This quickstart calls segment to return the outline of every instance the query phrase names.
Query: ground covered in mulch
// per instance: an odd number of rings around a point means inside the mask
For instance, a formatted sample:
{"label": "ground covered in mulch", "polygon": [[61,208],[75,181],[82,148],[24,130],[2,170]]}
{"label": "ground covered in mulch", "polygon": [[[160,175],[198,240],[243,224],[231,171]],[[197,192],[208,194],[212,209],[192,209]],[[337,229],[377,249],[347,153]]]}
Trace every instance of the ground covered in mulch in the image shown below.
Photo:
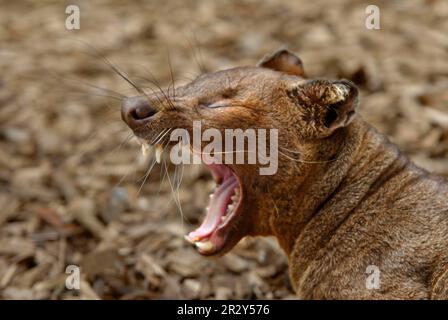
{"label": "ground covered in mulch", "polygon": [[[135,94],[132,88],[115,74],[100,55],[105,56],[142,85],[155,77],[163,86],[170,83],[169,59],[177,82],[184,82],[199,75],[199,65],[210,71],[255,62],[265,54],[285,45],[300,55],[310,77],[350,78],[362,88],[360,113],[395,142],[419,164],[432,171],[448,176],[448,4],[445,0],[375,1],[381,11],[381,30],[369,30],[364,27],[366,2],[353,0],[335,1],[187,1],[75,1],[81,8],[81,30],[65,30],[65,4],[52,1],[2,1],[0,18],[0,299],[67,299],[236,298],[284,299],[292,297],[286,258],[273,239],[245,239],[230,253],[222,258],[208,259],[200,256],[182,237],[199,223],[212,185],[209,174],[198,166],[185,167],[181,186],[173,193],[164,166],[155,166],[148,179],[143,179],[149,165],[126,126],[120,121],[118,92],[127,95]],[[66,290],[67,265],[81,267],[81,290]],[[169,168],[169,178],[174,179],[174,170]],[[175,203],[180,200],[182,213]]]}

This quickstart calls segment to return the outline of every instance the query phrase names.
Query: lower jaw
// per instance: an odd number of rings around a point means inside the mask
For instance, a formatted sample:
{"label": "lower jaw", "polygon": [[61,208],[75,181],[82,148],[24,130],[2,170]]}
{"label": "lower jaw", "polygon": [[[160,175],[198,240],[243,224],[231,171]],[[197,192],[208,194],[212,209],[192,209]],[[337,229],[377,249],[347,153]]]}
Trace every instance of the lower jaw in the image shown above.
{"label": "lower jaw", "polygon": [[235,226],[235,220],[240,220],[239,211],[243,197],[241,188],[241,184],[237,176],[227,167],[221,166],[217,167],[212,167],[211,170],[214,175],[216,180],[221,181],[221,183],[212,195],[206,216],[200,227],[185,236],[186,240],[195,245],[199,253],[206,256],[221,255],[228,251],[238,242],[240,238],[236,239],[236,233],[239,233]]}
{"label": "lower jaw", "polygon": [[212,234],[210,238],[203,240],[213,243],[213,249],[209,250],[205,250],[198,247],[197,246],[197,251],[201,254],[207,256],[220,255],[222,251],[222,254],[225,253],[225,249],[227,242],[227,235],[221,236],[223,235],[219,236],[216,234],[220,231],[217,231]]}
{"label": "lower jaw", "polygon": [[[185,236],[185,239],[189,242],[195,245],[197,250],[201,255],[208,256],[217,256],[222,255],[229,251],[239,241],[241,237],[238,238],[237,231],[234,226],[236,221],[238,217],[233,217],[232,220],[228,221],[226,225],[213,231],[209,236],[199,239],[201,240],[196,241],[188,235]],[[237,214],[237,211],[232,214]]]}
{"label": "lower jaw", "polygon": [[198,241],[193,241],[188,235],[184,237],[187,241],[195,245],[198,252],[203,255],[206,256],[222,255],[228,251],[233,247],[232,243],[234,242],[233,239],[232,230],[225,230],[219,229],[221,230],[216,230],[209,236]]}
{"label": "lower jaw", "polygon": [[197,250],[201,255],[210,257],[215,256],[221,256],[229,252],[243,237],[245,233],[241,230],[237,230],[233,228],[228,228],[231,230],[219,230],[214,234],[210,237],[218,236],[219,240],[215,244],[214,248],[210,251],[202,250],[197,247]]}

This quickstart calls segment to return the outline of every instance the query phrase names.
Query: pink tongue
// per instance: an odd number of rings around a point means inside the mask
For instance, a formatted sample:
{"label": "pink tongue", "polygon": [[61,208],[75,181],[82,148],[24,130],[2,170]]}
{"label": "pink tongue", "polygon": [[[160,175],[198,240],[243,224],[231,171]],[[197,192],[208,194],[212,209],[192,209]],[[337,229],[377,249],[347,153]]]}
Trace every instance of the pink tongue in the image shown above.
{"label": "pink tongue", "polygon": [[227,207],[229,200],[232,195],[237,184],[237,181],[235,177],[231,176],[224,181],[218,188],[213,195],[210,205],[205,218],[203,222],[199,228],[189,233],[188,237],[192,239],[199,238],[199,240],[209,236],[216,228],[219,224],[222,216],[226,213]]}

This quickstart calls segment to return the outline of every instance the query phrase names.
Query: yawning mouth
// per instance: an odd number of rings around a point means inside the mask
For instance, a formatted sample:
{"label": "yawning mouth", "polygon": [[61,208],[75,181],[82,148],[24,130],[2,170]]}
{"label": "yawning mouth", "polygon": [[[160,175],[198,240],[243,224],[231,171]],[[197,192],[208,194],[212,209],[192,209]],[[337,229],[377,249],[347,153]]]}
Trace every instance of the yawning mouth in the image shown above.
{"label": "yawning mouth", "polygon": [[[204,255],[213,255],[221,253],[227,249],[226,245],[232,244],[232,227],[237,217],[242,201],[244,192],[240,179],[229,166],[222,164],[208,164],[204,163],[211,173],[217,185],[210,196],[209,204],[206,209],[206,215],[201,225],[195,230],[186,235],[185,239],[189,242],[195,245],[199,252]],[[160,163],[162,155],[163,149],[160,144],[155,144],[154,147],[156,162]],[[142,145],[142,150],[144,157],[149,154],[151,147],[145,139],[139,139]],[[184,146],[187,151],[192,150],[190,146]]]}
{"label": "yawning mouth", "polygon": [[206,210],[206,216],[200,227],[185,236],[186,240],[194,244],[198,249],[201,254],[208,255],[216,254],[225,246],[227,238],[233,222],[237,215],[243,196],[243,192],[241,183],[236,175],[228,166],[220,164],[212,164],[207,166],[210,170],[217,184],[216,188],[210,196],[209,204]]}

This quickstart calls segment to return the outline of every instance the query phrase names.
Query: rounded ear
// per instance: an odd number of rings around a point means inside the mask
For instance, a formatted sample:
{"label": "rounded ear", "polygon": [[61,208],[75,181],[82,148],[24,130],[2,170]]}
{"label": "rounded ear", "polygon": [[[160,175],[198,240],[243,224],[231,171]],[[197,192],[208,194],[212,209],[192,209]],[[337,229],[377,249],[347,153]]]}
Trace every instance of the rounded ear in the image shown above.
{"label": "rounded ear", "polygon": [[299,84],[287,93],[303,110],[307,115],[307,119],[312,119],[318,126],[319,131],[325,136],[329,135],[339,128],[347,126],[353,120],[358,103],[358,89],[353,83],[347,80],[330,81],[328,80],[314,80]]}
{"label": "rounded ear", "polygon": [[282,72],[289,74],[298,76],[302,77],[306,77],[305,73],[301,59],[292,53],[285,49],[280,49],[275,52],[264,57],[257,63],[257,67],[267,68]]}

